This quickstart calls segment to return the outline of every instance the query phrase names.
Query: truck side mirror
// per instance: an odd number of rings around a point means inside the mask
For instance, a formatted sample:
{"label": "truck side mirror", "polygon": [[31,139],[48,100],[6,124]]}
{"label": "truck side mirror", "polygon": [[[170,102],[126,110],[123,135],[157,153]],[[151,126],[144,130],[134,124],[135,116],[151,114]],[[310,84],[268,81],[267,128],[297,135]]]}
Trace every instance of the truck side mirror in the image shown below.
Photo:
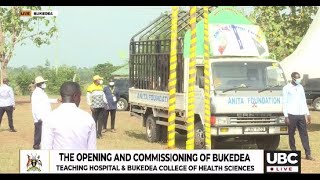
{"label": "truck side mirror", "polygon": [[199,79],[199,88],[204,88],[204,76],[200,76]]}

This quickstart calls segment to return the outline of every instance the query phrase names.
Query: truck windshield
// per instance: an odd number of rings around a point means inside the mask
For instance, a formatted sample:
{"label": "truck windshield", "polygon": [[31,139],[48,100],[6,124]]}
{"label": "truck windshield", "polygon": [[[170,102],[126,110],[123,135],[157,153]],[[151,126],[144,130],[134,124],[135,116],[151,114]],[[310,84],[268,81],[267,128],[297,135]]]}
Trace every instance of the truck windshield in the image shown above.
{"label": "truck windshield", "polygon": [[286,82],[283,71],[280,67],[278,63],[268,62],[214,62],[210,65],[212,66],[214,86],[216,90],[225,90],[236,87],[243,86],[249,87],[244,89],[238,89],[241,90],[260,90],[265,88],[280,89],[286,84]]}

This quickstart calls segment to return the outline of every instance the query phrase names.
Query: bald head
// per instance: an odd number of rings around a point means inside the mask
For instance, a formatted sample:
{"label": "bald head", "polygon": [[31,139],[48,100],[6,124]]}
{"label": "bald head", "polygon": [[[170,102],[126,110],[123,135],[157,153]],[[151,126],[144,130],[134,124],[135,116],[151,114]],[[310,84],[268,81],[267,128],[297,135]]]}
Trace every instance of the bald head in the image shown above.
{"label": "bald head", "polygon": [[74,103],[78,106],[79,106],[81,99],[81,89],[79,84],[78,83],[69,81],[69,82],[64,82],[60,88],[60,93],[62,100],[63,103]]}

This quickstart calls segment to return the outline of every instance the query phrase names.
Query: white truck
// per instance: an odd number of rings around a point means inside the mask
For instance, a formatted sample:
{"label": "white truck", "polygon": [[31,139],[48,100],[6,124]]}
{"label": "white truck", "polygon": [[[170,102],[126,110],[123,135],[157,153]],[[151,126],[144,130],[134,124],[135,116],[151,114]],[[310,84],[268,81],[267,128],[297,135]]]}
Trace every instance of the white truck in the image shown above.
{"label": "white truck", "polygon": [[[269,150],[273,150],[278,147],[281,135],[287,134],[287,129],[282,111],[282,87],[287,83],[283,72],[278,62],[267,58],[263,58],[250,54],[250,49],[245,53],[251,56],[232,56],[228,54],[235,53],[230,45],[229,51],[224,42],[225,54],[222,56],[211,56],[210,61],[211,131],[213,148],[226,141],[233,140],[239,140],[251,143],[256,143],[258,148]],[[143,124],[146,128],[147,139],[151,142],[156,142],[160,140],[166,141],[168,119],[169,94],[168,89],[170,39],[161,38],[161,34],[168,31],[162,27],[158,35],[159,40],[150,38],[155,31],[153,27],[159,27],[162,23],[154,24],[160,21],[164,23],[166,19],[170,20],[170,16],[162,15],[150,26],[152,30],[148,31],[148,27],[144,29],[133,37],[130,46],[130,78],[131,88],[129,88],[130,113],[135,116],[141,118]],[[181,134],[186,134],[187,108],[188,106],[187,101],[189,58],[182,53],[183,47],[186,53],[188,51],[182,46],[188,44],[188,33],[184,33],[184,39],[180,38],[178,45],[177,85],[176,118],[176,131]],[[203,86],[204,72],[204,65],[202,57],[197,57],[196,64],[195,111],[195,149],[205,148],[204,139],[204,90]],[[236,25],[223,25],[222,29],[229,31],[228,27],[234,28]],[[212,26],[211,37],[217,37],[212,31],[217,32]],[[137,35],[140,35],[140,40],[134,41]],[[211,46],[212,49],[217,49],[221,54],[221,49]],[[241,42],[244,47],[250,42]],[[178,22],[185,20],[182,15]],[[239,27],[237,33],[242,37]],[[201,18],[201,9],[197,14]],[[185,16],[189,16],[186,12]],[[145,34],[141,34],[144,30]]]}

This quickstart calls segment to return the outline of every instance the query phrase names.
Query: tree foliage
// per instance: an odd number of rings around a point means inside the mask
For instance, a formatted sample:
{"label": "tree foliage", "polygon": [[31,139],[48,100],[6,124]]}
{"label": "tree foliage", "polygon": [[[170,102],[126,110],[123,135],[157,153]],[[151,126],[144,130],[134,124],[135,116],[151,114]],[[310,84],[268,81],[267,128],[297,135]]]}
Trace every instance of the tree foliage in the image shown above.
{"label": "tree foliage", "polygon": [[282,60],[293,52],[299,44],[303,38],[307,31],[313,19],[312,18],[316,13],[319,7],[313,6],[258,6],[254,8],[253,12],[249,18],[254,22],[261,27],[265,34],[267,39],[267,43],[269,48],[270,53],[274,54],[278,60]]}
{"label": "tree foliage", "polygon": [[8,68],[8,72],[9,84],[14,89],[15,93],[15,94],[22,95],[27,95],[29,92],[28,87],[29,85],[35,77],[35,73],[25,66],[21,66],[23,67],[15,68]]}
{"label": "tree foliage", "polygon": [[123,66],[115,66],[112,64],[108,62],[103,64],[98,64],[98,65],[94,67],[94,74],[97,75],[95,74],[99,75],[104,78],[104,79],[107,83],[112,77],[111,73],[117,70]]}
{"label": "tree foliage", "polygon": [[96,74],[98,74],[106,79],[106,83],[111,76],[111,73],[117,70],[123,66],[115,66],[110,63],[99,64],[91,68],[80,68],[73,66],[69,66],[65,65],[57,67],[51,66],[49,61],[46,61],[43,66],[39,66],[31,68],[24,66],[13,68],[8,67],[8,75],[10,86],[12,86],[16,95],[27,95],[30,93],[28,87],[33,80],[34,80],[36,76],[43,76],[43,78],[48,80],[46,92],[52,95],[59,95],[59,90],[61,85],[66,81],[72,81],[75,76],[75,81],[79,83],[81,87],[83,94],[85,94],[87,86],[92,83],[92,77]]}
{"label": "tree foliage", "polygon": [[20,17],[20,12],[23,10],[41,10],[41,6],[15,6],[11,7],[0,7],[0,60],[2,67],[2,76],[6,78],[7,66],[14,54],[14,51],[17,45],[23,45],[29,43],[28,40],[35,44],[38,47],[44,44],[50,44],[50,39],[54,36],[57,31],[57,27],[55,26],[54,19],[55,17],[51,18],[43,17]]}

